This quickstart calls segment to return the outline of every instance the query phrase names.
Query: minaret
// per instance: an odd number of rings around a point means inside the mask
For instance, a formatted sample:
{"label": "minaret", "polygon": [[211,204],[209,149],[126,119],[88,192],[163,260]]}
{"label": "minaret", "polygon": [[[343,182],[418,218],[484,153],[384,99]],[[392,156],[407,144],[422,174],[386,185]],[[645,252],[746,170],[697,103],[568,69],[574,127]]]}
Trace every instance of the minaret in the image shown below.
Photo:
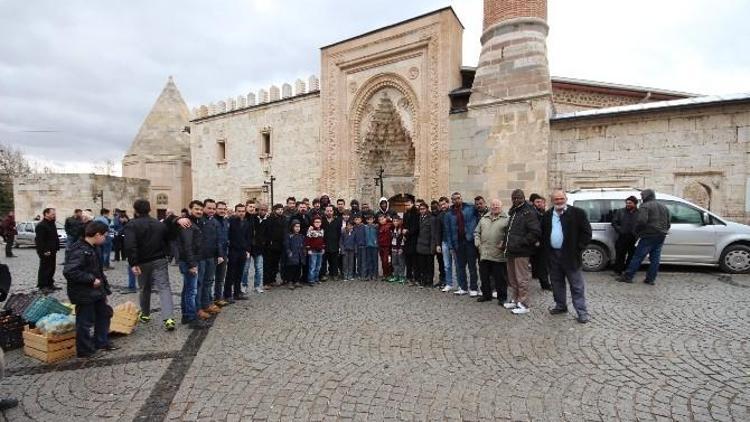
{"label": "minaret", "polygon": [[484,0],[484,30],[481,38],[482,48],[469,102],[469,115],[475,119],[479,131],[486,130],[487,138],[485,143],[492,151],[485,164],[485,192],[496,192],[504,200],[509,200],[511,190],[521,187],[527,195],[534,191],[544,195],[549,189],[548,176],[550,127],[549,122],[552,110],[551,93],[551,81],[547,58],[546,39],[548,33],[546,0]]}
{"label": "minaret", "polygon": [[[155,216],[157,210],[175,209],[179,210],[187,205],[191,198],[191,159],[189,135],[185,128],[189,126],[190,112],[171,76],[142,124],[123,160],[123,176],[151,180],[151,206]],[[167,202],[163,203],[166,196]]]}

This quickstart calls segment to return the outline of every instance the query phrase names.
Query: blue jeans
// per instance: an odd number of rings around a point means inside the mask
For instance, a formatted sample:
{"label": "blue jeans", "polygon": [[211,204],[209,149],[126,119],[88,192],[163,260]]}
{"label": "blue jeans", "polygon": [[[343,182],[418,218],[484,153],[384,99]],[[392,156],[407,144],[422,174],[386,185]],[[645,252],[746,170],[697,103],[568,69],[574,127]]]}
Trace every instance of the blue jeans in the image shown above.
{"label": "blue jeans", "polygon": [[128,264],[127,270],[128,274],[128,289],[136,289],[136,277],[134,273],[133,273],[131,268]]}
{"label": "blue jeans", "polygon": [[322,262],[323,252],[311,252],[309,255],[309,263],[308,265],[309,269],[308,273],[307,278],[308,283],[315,283],[319,282],[319,274]]}
{"label": "blue jeans", "polygon": [[366,246],[358,246],[356,253],[356,264],[355,277],[361,278],[366,276]]}
{"label": "blue jeans", "polygon": [[216,258],[210,258],[205,260],[201,261],[201,269],[199,270],[201,277],[199,284],[199,290],[197,294],[196,305],[202,309],[208,308],[212,302],[212,296],[216,273],[216,267],[217,265]]}
{"label": "blue jeans", "polygon": [[441,245],[442,254],[445,276],[445,285],[451,287],[452,287],[453,283],[453,252],[450,247],[449,243],[443,241]]}
{"label": "blue jeans", "polygon": [[460,239],[457,244],[455,249],[456,269],[456,276],[459,287],[463,290],[467,290],[466,270],[468,266],[469,278],[469,290],[473,291],[478,289],[477,265],[477,250],[474,244],[464,239]]}
{"label": "blue jeans", "polygon": [[257,288],[262,286],[263,276],[263,254],[254,254],[246,260],[245,265],[243,272],[242,279],[242,285],[246,287],[248,286],[249,278],[249,272],[251,261],[254,266],[254,287]]}
{"label": "blue jeans", "polygon": [[369,246],[366,249],[366,253],[365,257],[366,261],[366,277],[376,277],[378,273],[377,265],[378,263],[378,248]]}
{"label": "blue jeans", "polygon": [[650,262],[646,277],[646,281],[654,282],[658,272],[662,247],[666,236],[659,236],[655,237],[648,237],[639,239],[632,259],[624,275],[627,279],[632,279],[646,256],[648,254]]}
{"label": "blue jeans", "polygon": [[200,264],[198,274],[189,273],[189,268],[187,262],[179,262],[179,269],[183,276],[183,286],[181,294],[181,305],[182,315],[186,320],[191,321],[197,319],[197,313],[196,300],[198,283],[200,271]]}
{"label": "blue jeans", "polygon": [[101,246],[101,261],[103,267],[110,267],[110,261],[113,243],[112,237],[107,236],[105,242]]}

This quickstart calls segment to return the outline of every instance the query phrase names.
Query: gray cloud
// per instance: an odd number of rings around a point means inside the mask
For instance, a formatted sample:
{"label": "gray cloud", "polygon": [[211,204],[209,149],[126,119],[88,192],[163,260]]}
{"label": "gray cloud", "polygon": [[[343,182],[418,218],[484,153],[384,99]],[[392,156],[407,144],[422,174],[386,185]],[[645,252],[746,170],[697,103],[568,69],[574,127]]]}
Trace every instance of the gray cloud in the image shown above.
{"label": "gray cloud", "polygon": [[[464,64],[475,64],[479,51],[482,1],[381,0],[376,2],[275,0],[201,2],[196,0],[99,2],[50,0],[30,2],[0,0],[0,127],[0,140],[22,148],[27,154],[59,162],[113,159],[119,162],[169,75],[173,75],[186,101],[193,106],[319,73],[321,46],[452,4],[465,26]],[[588,0],[561,2],[550,0],[550,61],[553,74],[624,83],[634,83],[706,93],[748,90],[746,75],[750,73],[750,60],[739,52],[745,45],[730,43],[741,38],[750,6],[739,0],[718,3],[701,0],[651,2],[635,0],[626,4]],[[661,3],[682,7],[668,18],[657,15],[670,9]],[[50,130],[55,132],[26,132],[30,130]]]}

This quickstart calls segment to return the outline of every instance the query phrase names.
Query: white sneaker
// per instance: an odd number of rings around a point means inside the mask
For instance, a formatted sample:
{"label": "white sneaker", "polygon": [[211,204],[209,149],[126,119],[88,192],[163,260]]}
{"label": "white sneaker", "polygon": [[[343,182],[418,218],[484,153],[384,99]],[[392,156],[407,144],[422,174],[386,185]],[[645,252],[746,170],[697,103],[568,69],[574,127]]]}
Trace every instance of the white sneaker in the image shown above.
{"label": "white sneaker", "polygon": [[461,289],[454,291],[454,294],[459,295],[466,295],[468,292],[462,289]]}
{"label": "white sneaker", "polygon": [[453,290],[452,286],[449,286],[447,285],[440,291],[445,292],[449,292]]}
{"label": "white sneaker", "polygon": [[503,304],[503,307],[506,309],[515,309],[516,307],[516,303],[514,302],[507,302]]}
{"label": "white sneaker", "polygon": [[261,287],[259,287],[255,289],[257,293],[264,293],[264,289]]}
{"label": "white sneaker", "polygon": [[497,291],[493,291],[492,293],[492,297],[495,298],[497,298]]}
{"label": "white sneaker", "polygon": [[528,313],[530,310],[521,303],[519,302],[517,305],[517,307],[511,311],[512,313],[517,315],[524,314]]}
{"label": "white sneaker", "polygon": [[469,296],[472,297],[477,297],[478,295],[478,291],[474,290],[470,290],[469,292]]}

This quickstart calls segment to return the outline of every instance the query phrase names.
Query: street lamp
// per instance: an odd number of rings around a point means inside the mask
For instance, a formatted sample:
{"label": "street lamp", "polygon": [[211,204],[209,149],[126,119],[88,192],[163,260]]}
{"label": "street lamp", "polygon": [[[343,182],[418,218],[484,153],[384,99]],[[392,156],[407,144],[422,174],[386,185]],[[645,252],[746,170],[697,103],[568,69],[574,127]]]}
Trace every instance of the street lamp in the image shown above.
{"label": "street lamp", "polygon": [[101,202],[101,207],[99,208],[103,209],[104,207],[104,193],[102,189],[94,194],[93,198],[92,198],[95,203],[98,198]]}
{"label": "street lamp", "polygon": [[274,183],[276,179],[272,174],[269,181],[263,181],[264,185],[268,187],[270,192],[270,206],[272,209],[274,202],[274,196],[273,189]]}
{"label": "street lamp", "polygon": [[375,185],[380,187],[380,198],[384,197],[384,185],[383,181],[384,177],[383,174],[384,174],[384,170],[382,166],[381,166],[378,171],[378,177],[374,177]]}

